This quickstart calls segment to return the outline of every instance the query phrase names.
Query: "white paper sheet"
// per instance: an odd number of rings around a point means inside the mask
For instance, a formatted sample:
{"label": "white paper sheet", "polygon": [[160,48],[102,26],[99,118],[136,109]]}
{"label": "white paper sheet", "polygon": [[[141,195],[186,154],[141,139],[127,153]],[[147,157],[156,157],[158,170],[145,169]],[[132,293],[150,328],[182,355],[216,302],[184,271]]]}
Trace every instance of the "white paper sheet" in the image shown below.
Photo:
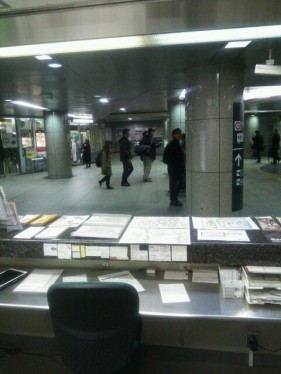
{"label": "white paper sheet", "polygon": [[170,246],[168,245],[149,245],[149,261],[166,261],[170,262],[171,260],[171,253]]}
{"label": "white paper sheet", "polygon": [[57,243],[58,253],[58,259],[71,259],[72,257],[72,249],[71,244],[63,243],[59,243],[58,245]]}
{"label": "white paper sheet", "polygon": [[64,227],[49,227],[42,231],[34,237],[37,239],[53,239],[57,238],[67,230],[69,228],[66,226],[62,226]]}
{"label": "white paper sheet", "polygon": [[110,247],[108,246],[100,246],[90,245],[86,245],[86,257],[98,257],[104,259],[109,259],[110,253]]}
{"label": "white paper sheet", "polygon": [[62,278],[63,282],[87,282],[87,278],[86,274],[82,274],[80,275],[70,276],[64,277]]}
{"label": "white paper sheet", "polygon": [[49,225],[49,227],[58,227],[65,226],[74,228],[79,226],[89,218],[89,215],[76,216],[70,215],[71,216],[65,215],[62,216],[54,222]]}
{"label": "white paper sheet", "polygon": [[105,227],[107,226],[89,225],[83,224],[82,226],[75,231],[71,233],[71,236],[74,237],[97,238],[118,239],[123,231],[123,227],[121,226],[113,226]]}
{"label": "white paper sheet", "polygon": [[137,292],[141,292],[145,290],[144,289],[140,283],[135,279],[129,271],[120,271],[122,272],[118,272],[109,274],[103,276],[99,276],[98,279],[102,282],[111,282],[124,283],[132,285],[137,291]]}
{"label": "white paper sheet", "polygon": [[30,239],[32,238],[41,231],[45,229],[45,227],[33,226],[35,227],[30,227],[24,230],[18,234],[13,237],[16,239]]}
{"label": "white paper sheet", "polygon": [[135,228],[129,226],[124,233],[118,243],[144,244],[164,244],[185,245],[190,244],[190,230],[186,229],[157,229]]}
{"label": "white paper sheet", "polygon": [[198,230],[197,233],[197,238],[198,240],[211,241],[223,241],[242,242],[249,242],[250,240],[246,232],[247,231],[239,230]]}
{"label": "white paper sheet", "polygon": [[53,256],[51,257],[56,256],[56,258],[58,254],[57,245],[56,243],[44,243],[43,246],[44,256]]}
{"label": "white paper sheet", "polygon": [[15,292],[21,292],[42,293],[46,293],[48,289],[59,277],[63,271],[62,269],[35,269],[12,291]]}
{"label": "white paper sheet", "polygon": [[131,215],[115,214],[94,214],[83,224],[87,225],[91,225],[112,226],[120,226],[125,227],[128,223],[130,220],[132,216]]}
{"label": "white paper sheet", "polygon": [[187,262],[187,246],[180,246],[172,245],[171,247],[172,257],[172,261],[185,262]]}
{"label": "white paper sheet", "polygon": [[148,261],[148,250],[140,249],[140,246],[136,244],[134,244],[130,246],[130,257],[131,261]]}
{"label": "white paper sheet", "polygon": [[135,228],[141,228],[162,229],[168,228],[177,229],[188,229],[189,231],[190,226],[189,221],[189,217],[164,217],[138,216],[133,218],[130,224],[130,228],[134,227]]}
{"label": "white paper sheet", "polygon": [[167,280],[188,280],[188,273],[185,271],[167,270],[165,270],[164,275],[164,279]]}
{"label": "white paper sheet", "polygon": [[250,217],[192,217],[192,222],[195,229],[218,230],[259,230],[259,228],[253,221]]}
{"label": "white paper sheet", "polygon": [[181,283],[179,284],[159,284],[159,287],[162,300],[163,303],[177,303],[190,302],[189,296],[188,295],[184,286],[185,285]]}
{"label": "white paper sheet", "polygon": [[113,260],[128,260],[128,247],[126,246],[110,246],[110,259]]}

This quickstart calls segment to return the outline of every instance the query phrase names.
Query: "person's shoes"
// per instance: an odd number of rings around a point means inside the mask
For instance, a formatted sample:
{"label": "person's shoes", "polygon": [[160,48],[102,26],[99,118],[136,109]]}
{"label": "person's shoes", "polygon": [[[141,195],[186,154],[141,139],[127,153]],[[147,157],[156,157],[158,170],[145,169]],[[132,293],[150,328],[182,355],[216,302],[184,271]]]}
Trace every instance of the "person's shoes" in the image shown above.
{"label": "person's shoes", "polygon": [[97,182],[99,183],[100,189],[102,186],[102,181]]}
{"label": "person's shoes", "polygon": [[114,188],[110,186],[106,188],[110,190],[113,189],[114,189]]}
{"label": "person's shoes", "polygon": [[131,185],[127,182],[123,182],[122,181],[121,186],[126,186],[126,187]]}
{"label": "person's shoes", "polygon": [[170,201],[170,206],[178,206],[178,207],[183,205],[180,201],[176,199],[177,200]]}
{"label": "person's shoes", "polygon": [[143,179],[144,182],[152,182],[152,179],[150,178],[146,178],[148,179]]}

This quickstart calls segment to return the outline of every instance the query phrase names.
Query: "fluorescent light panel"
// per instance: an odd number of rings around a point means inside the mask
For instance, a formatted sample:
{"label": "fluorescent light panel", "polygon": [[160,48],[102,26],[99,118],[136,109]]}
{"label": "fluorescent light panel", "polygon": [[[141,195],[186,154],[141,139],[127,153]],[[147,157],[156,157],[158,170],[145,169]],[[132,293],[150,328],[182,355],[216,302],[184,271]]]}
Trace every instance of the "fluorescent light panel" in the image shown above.
{"label": "fluorescent light panel", "polygon": [[246,101],[254,99],[270,98],[271,97],[281,96],[281,86],[279,85],[277,86],[269,86],[251,87],[247,87],[244,89],[243,96],[243,100]]}
{"label": "fluorescent light panel", "polygon": [[281,25],[274,26],[265,26],[227,29],[186,32],[160,34],[135,36],[95,39],[41,44],[4,47],[0,48],[0,57],[4,58],[11,57],[30,56],[48,54],[72,53],[93,51],[106,50],[111,50],[135,48],[139,48],[151,46],[160,46],[188,44],[195,44],[213,42],[225,42],[277,38],[281,37]]}
{"label": "fluorescent light panel", "polygon": [[255,69],[255,74],[268,75],[281,75],[281,66],[277,65],[263,64],[256,64]]}
{"label": "fluorescent light panel", "polygon": [[15,101],[11,101],[13,104],[21,106],[35,109],[48,110],[50,109],[43,107],[29,103],[24,101],[17,100]]}
{"label": "fluorescent light panel", "polygon": [[233,42],[229,42],[225,47],[226,49],[239,48],[244,48],[252,42],[250,41],[237,41]]}
{"label": "fluorescent light panel", "polygon": [[50,56],[46,55],[39,55],[34,57],[37,59],[40,60],[51,60],[52,58]]}

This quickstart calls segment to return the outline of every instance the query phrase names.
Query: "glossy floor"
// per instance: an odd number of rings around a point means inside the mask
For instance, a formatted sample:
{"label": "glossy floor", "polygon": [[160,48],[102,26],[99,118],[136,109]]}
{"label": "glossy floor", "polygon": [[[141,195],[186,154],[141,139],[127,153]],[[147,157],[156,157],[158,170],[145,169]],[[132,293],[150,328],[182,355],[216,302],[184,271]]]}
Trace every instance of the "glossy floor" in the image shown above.
{"label": "glossy floor", "polygon": [[[15,201],[19,215],[31,213],[53,213],[74,215],[79,214],[90,214],[95,212],[104,213],[124,213],[138,216],[147,215],[158,216],[187,216],[187,210],[184,193],[180,193],[179,200],[183,202],[183,207],[169,207],[168,178],[166,165],[159,158],[153,164],[151,173],[152,183],[144,183],[142,179],[143,173],[143,166],[138,157],[133,159],[134,170],[129,179],[131,187],[124,187],[120,185],[121,180],[122,166],[116,155],[113,159],[113,175],[111,179],[112,190],[107,190],[104,184],[101,189],[98,182],[101,178],[100,170],[93,165],[89,169],[82,166],[73,167],[73,177],[64,179],[49,179],[47,172],[39,172],[25,175],[13,174],[0,178],[0,183],[3,187],[8,200]],[[260,165],[253,160],[244,160],[244,199],[243,216],[261,216],[268,215],[277,216],[281,215],[280,203],[281,199],[281,164],[269,166],[265,158]]]}

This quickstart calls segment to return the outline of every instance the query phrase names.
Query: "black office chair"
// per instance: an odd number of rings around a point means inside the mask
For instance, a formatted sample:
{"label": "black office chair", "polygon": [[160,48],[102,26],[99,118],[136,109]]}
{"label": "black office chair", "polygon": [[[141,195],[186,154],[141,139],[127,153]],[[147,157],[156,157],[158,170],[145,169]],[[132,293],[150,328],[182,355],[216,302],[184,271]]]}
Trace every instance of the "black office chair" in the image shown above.
{"label": "black office chair", "polygon": [[98,373],[103,374],[116,372],[129,364],[140,341],[141,331],[141,322],[139,314],[139,299],[137,291],[130,285],[118,283],[59,283],[51,286],[47,294],[49,307],[57,344],[66,365],[77,373]]}

